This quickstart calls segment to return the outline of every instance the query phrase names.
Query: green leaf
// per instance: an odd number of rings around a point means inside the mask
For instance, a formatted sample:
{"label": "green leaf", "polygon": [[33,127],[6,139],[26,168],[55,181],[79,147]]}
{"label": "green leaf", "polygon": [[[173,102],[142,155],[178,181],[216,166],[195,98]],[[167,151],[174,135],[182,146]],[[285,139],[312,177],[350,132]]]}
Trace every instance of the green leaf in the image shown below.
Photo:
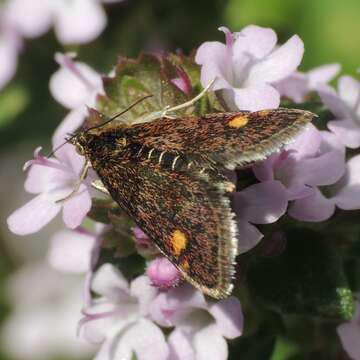
{"label": "green leaf", "polygon": [[275,337],[271,335],[267,335],[263,336],[256,335],[251,337],[242,337],[233,343],[229,343],[229,360],[245,359],[248,360],[269,359],[273,351],[275,342]]}
{"label": "green leaf", "polygon": [[264,259],[252,267],[248,273],[249,287],[252,293],[257,300],[277,311],[289,314],[304,314],[335,319],[351,319],[354,307],[351,291],[348,286],[344,273],[341,259],[333,241],[323,238],[315,231],[303,229],[293,229],[287,233],[288,242],[286,250],[279,256],[275,258]]}
{"label": "green leaf", "polygon": [[152,55],[142,54],[137,60],[122,58],[116,67],[114,77],[109,77],[104,79],[104,87],[106,95],[98,98],[98,109],[102,112],[109,116],[124,110],[134,102],[148,95],[152,95],[152,97],[145,100],[122,116],[125,121],[131,123],[132,120],[146,115],[152,112],[163,110],[167,106],[173,106],[184,103],[188,100],[183,92],[171,83],[171,79],[177,77],[176,66],[165,57],[160,57]]}

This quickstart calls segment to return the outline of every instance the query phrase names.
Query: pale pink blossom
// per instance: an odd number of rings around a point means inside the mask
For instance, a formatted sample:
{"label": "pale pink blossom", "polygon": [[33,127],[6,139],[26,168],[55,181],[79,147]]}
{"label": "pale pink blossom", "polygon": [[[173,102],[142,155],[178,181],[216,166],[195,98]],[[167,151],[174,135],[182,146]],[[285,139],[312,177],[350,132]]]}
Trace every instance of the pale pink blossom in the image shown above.
{"label": "pale pink blossom", "polygon": [[87,106],[94,107],[95,105],[96,95],[103,92],[101,76],[88,65],[80,62],[74,62],[73,58],[74,54],[64,54],[56,53],[55,58],[61,68],[52,75],[50,82],[50,90],[54,98],[62,105],[71,110],[58,127],[53,136],[53,146],[55,147],[62,143],[67,133],[71,133],[81,126],[87,115]]}
{"label": "pale pink blossom", "polygon": [[152,284],[157,287],[161,289],[165,289],[170,288],[176,286],[181,278],[180,272],[166,257],[162,256],[158,256],[157,258],[151,261],[148,265],[146,270],[146,274],[149,278]]}
{"label": "pale pink blossom", "polygon": [[360,303],[358,300],[356,303],[356,309],[353,318],[348,322],[342,324],[337,327],[337,332],[340,338],[342,344],[345,350],[349,356],[352,360],[360,360]]}
{"label": "pale pink blossom", "polygon": [[44,34],[53,26],[56,35],[59,41],[64,44],[80,44],[87,43],[97,38],[104,29],[107,22],[106,15],[100,0],[74,0],[70,1],[64,0],[39,0],[35,1],[21,0],[8,0],[5,5],[7,16],[11,22],[21,35],[26,38],[33,38],[38,37]]}
{"label": "pale pink blossom", "polygon": [[237,192],[233,195],[234,203],[234,208],[237,217],[238,231],[238,253],[240,254],[250,250],[259,243],[263,235],[254,224],[268,224],[276,222],[282,216],[286,213],[288,202],[284,185],[280,181],[274,180],[268,180],[248,187],[241,191]]}
{"label": "pale pink blossom", "polygon": [[7,85],[14,75],[16,71],[18,59],[18,54],[22,46],[22,42],[21,38],[14,28],[8,20],[5,13],[0,4],[0,89]]}
{"label": "pale pink blossom", "polygon": [[142,256],[146,258],[153,258],[155,254],[156,255],[159,254],[159,250],[156,247],[151,239],[142,231],[140,227],[136,226],[132,229],[133,233],[133,237],[134,239],[137,252]]}
{"label": "pale pink blossom", "polygon": [[339,64],[327,64],[315,68],[305,73],[305,72],[296,71],[288,77],[275,84],[275,85],[281,96],[284,96],[297,103],[305,102],[307,96],[311,91],[315,91],[328,83],[335,78],[335,77],[339,72],[341,68]]}
{"label": "pale pink blossom", "polygon": [[90,271],[95,267],[101,245],[104,232],[108,227],[100,223],[96,223],[95,230],[90,231],[81,227],[74,230],[63,230],[55,233],[51,239],[51,244],[47,256],[49,262],[52,267],[59,271],[82,274]]}
{"label": "pale pink blossom", "polygon": [[113,265],[105,264],[96,272],[92,285],[92,291],[101,296],[93,300],[92,305],[84,310],[85,315],[80,324],[81,335],[90,342],[102,344],[95,360],[130,359],[134,352],[139,360],[163,359],[167,360],[169,351],[163,334],[160,328],[151,321],[148,315],[150,302],[155,298],[157,291],[150,283],[148,277],[144,276],[138,277],[129,284],[120,272]]}
{"label": "pale pink blossom", "polygon": [[[319,131],[313,125],[309,125],[308,129],[296,138],[295,142],[287,147],[283,152],[272,155],[262,163],[256,164],[253,168],[255,176],[262,182],[267,182],[275,179],[281,182],[286,199],[289,203],[288,214],[297,220],[315,222],[327,220],[333,215],[336,207],[345,210],[354,210],[360,208],[360,156],[356,156],[345,163],[345,150],[335,135],[327,131]],[[327,186],[327,197],[322,193],[321,188]]]}
{"label": "pale pink blossom", "polygon": [[72,192],[79,178],[80,173],[84,163],[84,158],[76,153],[72,144],[66,144],[55,153],[55,157],[50,158],[46,158],[40,155],[41,148],[36,149],[34,156],[34,160],[30,160],[25,164],[24,169],[29,169],[25,185],[25,190],[32,194],[37,194],[33,199],[10,215],[7,221],[10,230],[19,235],[27,235],[38,231],[47,224],[62,210],[63,212],[63,219],[66,226],[73,229],[79,226],[91,207],[91,200],[86,181],[82,183],[78,192],[71,198],[63,202],[56,202],[64,198]]}
{"label": "pale pink blossom", "polygon": [[195,59],[197,63],[201,65],[201,83],[204,87],[215,79],[213,90],[222,90],[222,94],[229,108],[233,110],[237,109],[254,111],[269,108],[277,108],[280,103],[280,95],[274,84],[288,77],[296,70],[302,59],[304,48],[302,40],[296,34],[283,45],[276,47],[277,39],[276,33],[272,29],[251,25],[246,27],[240,32],[232,33],[224,27],[220,28],[226,34],[226,45],[219,42],[206,42],[198,48]]}
{"label": "pale pink blossom", "polygon": [[290,206],[289,214],[295,218],[300,220],[311,221],[321,221],[321,219],[327,220],[334,212],[336,207],[345,210],[355,210],[360,209],[360,155],[357,155],[349,160],[346,164],[344,175],[338,181],[328,188],[329,195],[325,196],[323,195],[320,189],[315,189],[314,193],[304,198],[297,201]]}
{"label": "pale pink blossom", "polygon": [[82,339],[76,337],[76,327],[82,305],[82,297],[81,293],[83,277],[57,272],[45,263],[38,263],[24,266],[9,278],[6,287],[6,292],[13,311],[7,316],[6,320],[2,325],[1,348],[9,354],[13,359],[24,360],[47,360],[55,358],[69,358],[74,359],[91,357],[95,352],[96,348]]}
{"label": "pale pink blossom", "polygon": [[226,299],[215,302],[206,300],[202,293],[187,283],[179,287],[174,288],[166,292],[160,292],[152,302],[150,306],[151,318],[163,327],[167,327],[174,328],[170,334],[168,340],[170,351],[170,360],[179,360],[183,359],[192,360],[224,360],[228,358],[228,347],[226,339],[232,339],[241,336],[243,327],[243,317],[240,303],[238,299],[232,296]]}
{"label": "pale pink blossom", "polygon": [[350,148],[356,148],[360,147],[360,82],[350,76],[343,76],[339,78],[337,92],[332,88],[328,87],[322,87],[319,91],[322,100],[325,104],[335,116],[335,120],[329,121],[327,125],[330,130],[335,134],[343,145]]}
{"label": "pale pink blossom", "polygon": [[172,79],[171,82],[183,92],[186,96],[190,97],[192,93],[192,88],[191,81],[188,74],[181,67],[177,67],[176,69],[178,77]]}

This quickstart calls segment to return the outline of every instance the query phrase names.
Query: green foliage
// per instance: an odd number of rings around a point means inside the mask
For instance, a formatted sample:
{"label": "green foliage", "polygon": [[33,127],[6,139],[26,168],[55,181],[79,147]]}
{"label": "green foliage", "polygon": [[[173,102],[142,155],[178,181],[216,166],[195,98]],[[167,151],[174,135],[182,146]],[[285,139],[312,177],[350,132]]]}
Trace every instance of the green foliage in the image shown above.
{"label": "green foliage", "polygon": [[303,314],[331,319],[351,319],[354,307],[351,291],[347,283],[340,256],[334,243],[324,238],[319,233],[309,230],[298,228],[287,233],[288,242],[285,251],[278,257],[265,259],[256,263],[248,274],[249,287],[255,299],[274,310],[286,314]]}

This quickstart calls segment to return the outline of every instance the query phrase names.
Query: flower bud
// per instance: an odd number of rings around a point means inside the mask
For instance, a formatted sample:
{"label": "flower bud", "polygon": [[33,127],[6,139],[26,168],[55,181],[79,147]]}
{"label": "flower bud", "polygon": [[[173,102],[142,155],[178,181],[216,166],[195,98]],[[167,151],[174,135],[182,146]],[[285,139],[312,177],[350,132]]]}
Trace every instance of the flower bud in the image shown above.
{"label": "flower bud", "polygon": [[175,286],[179,281],[181,275],[178,269],[166,258],[162,256],[160,256],[155,259],[149,263],[146,272],[147,275],[150,279],[153,285],[157,287],[162,289],[166,289]]}

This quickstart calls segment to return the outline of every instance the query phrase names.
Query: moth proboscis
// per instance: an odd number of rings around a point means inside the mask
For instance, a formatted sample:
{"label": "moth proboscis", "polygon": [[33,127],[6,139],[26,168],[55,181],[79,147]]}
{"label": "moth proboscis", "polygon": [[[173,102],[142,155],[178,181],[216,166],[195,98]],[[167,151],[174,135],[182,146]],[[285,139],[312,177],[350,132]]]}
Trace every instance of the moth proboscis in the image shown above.
{"label": "moth proboscis", "polygon": [[[237,225],[230,204],[229,194],[236,188],[223,174],[223,170],[245,166],[264,159],[292,140],[315,115],[308,111],[281,108],[254,112],[245,111],[209,114],[200,117],[194,116],[175,118],[150,116],[151,121],[142,120],[132,125],[126,125],[118,122],[108,126],[98,126],[80,131],[70,139],[79,153],[86,158],[85,166],[81,179],[86,176],[86,170],[92,166],[103,184],[97,184],[98,189],[104,188],[152,240],[163,254],[179,269],[185,279],[206,294],[215,298],[223,298],[231,294],[235,259],[238,249]],[[99,124],[105,117],[95,110],[91,110],[91,116],[98,116]]]}

